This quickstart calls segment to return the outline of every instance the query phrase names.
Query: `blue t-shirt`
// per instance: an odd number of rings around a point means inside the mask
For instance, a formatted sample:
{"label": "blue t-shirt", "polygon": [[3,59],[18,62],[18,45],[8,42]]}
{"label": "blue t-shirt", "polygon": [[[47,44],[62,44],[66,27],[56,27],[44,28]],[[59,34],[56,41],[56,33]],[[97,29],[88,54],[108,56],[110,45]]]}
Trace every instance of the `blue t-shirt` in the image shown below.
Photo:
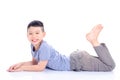
{"label": "blue t-shirt", "polygon": [[48,60],[48,62],[46,68],[49,68],[55,70],[65,71],[70,70],[70,63],[69,58],[65,57],[67,56],[62,55],[52,47],[49,45],[48,44],[46,41],[42,41],[42,42],[38,50],[36,51],[34,51],[33,46],[32,44],[31,46],[31,50],[32,56],[37,60],[35,61],[39,61],[37,62],[44,60]]}

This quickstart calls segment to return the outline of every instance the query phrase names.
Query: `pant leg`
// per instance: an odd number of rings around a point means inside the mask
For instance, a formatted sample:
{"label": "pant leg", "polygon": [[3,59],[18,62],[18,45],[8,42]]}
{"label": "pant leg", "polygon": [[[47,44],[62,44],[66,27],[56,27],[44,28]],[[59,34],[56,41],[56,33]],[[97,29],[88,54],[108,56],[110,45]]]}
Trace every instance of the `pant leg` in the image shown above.
{"label": "pant leg", "polygon": [[114,61],[111,56],[105,44],[102,43],[100,46],[94,47],[95,50],[98,56],[99,57],[97,57],[90,55],[85,51],[76,51],[71,54],[70,57],[71,70],[80,71],[111,71],[115,68],[115,64]]}
{"label": "pant leg", "polygon": [[[103,64],[105,64],[105,65],[107,68],[108,69],[105,68],[104,70],[104,65],[102,66],[99,68],[101,68],[105,71],[110,71],[114,69],[115,67],[115,63],[111,55],[110,54],[109,50],[108,49],[104,43],[101,43],[101,45],[93,48],[95,49],[95,50],[98,56],[98,58]],[[102,65],[102,64],[101,63],[101,65]]]}

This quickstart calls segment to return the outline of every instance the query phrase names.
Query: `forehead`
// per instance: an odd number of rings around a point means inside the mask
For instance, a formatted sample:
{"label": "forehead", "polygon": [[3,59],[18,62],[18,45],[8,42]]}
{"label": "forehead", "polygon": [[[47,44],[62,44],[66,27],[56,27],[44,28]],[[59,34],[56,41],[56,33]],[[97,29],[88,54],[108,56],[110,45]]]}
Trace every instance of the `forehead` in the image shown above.
{"label": "forehead", "polygon": [[42,31],[42,27],[36,27],[32,26],[28,28],[28,32],[37,31]]}

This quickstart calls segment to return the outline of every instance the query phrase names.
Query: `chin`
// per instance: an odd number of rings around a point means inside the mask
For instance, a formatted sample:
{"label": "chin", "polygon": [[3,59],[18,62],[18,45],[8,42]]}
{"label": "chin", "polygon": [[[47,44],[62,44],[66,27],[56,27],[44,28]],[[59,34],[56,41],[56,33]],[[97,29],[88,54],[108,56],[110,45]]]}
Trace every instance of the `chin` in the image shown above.
{"label": "chin", "polygon": [[39,45],[39,43],[32,43],[32,45],[33,45],[36,46],[34,45]]}

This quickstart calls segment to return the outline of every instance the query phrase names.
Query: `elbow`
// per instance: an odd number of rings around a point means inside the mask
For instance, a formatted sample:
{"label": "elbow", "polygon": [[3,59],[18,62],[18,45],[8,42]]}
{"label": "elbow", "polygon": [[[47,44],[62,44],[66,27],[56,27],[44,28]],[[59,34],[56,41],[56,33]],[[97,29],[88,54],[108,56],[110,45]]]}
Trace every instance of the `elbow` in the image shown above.
{"label": "elbow", "polygon": [[45,70],[46,69],[40,69],[37,71],[41,72]]}
{"label": "elbow", "polygon": [[37,67],[35,71],[40,72],[44,71],[46,69],[44,68],[39,67],[38,69]]}

